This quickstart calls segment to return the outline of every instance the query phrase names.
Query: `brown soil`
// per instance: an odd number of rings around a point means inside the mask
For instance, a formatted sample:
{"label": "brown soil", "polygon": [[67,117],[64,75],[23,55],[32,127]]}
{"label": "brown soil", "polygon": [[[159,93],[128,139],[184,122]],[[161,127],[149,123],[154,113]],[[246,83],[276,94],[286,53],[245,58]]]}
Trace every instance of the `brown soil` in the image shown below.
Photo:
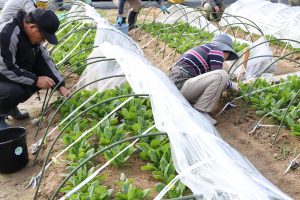
{"label": "brown soil", "polygon": [[[140,169],[142,166],[148,164],[140,159],[138,154],[133,154],[127,162],[126,165],[118,169],[117,168],[113,166],[109,166],[103,170],[100,174],[101,175],[105,174],[107,177],[103,184],[107,186],[117,192],[120,188],[119,184],[118,186],[118,182],[120,179],[121,173],[124,173],[125,177],[132,180],[133,185],[138,188],[143,189],[145,189],[153,187],[157,182],[152,176],[150,171],[143,171]],[[157,193],[153,190],[150,190],[149,199],[153,199]]]}
{"label": "brown soil", "polygon": [[[259,119],[253,112],[248,110],[244,118],[243,107],[243,103],[239,102],[237,108],[225,111],[222,115],[217,118],[218,122],[217,127],[223,139],[249,159],[260,172],[268,179],[283,191],[295,199],[300,199],[299,179],[300,171],[298,170],[293,171],[284,176],[283,174],[288,164],[299,152],[299,138],[290,136],[288,130],[282,130],[277,143],[272,145],[276,128],[263,128],[259,129],[252,134],[248,134]],[[23,169],[15,173],[7,175],[0,174],[0,199],[12,199],[25,200],[32,199],[34,194],[35,190],[31,188],[24,190],[24,189],[31,177],[39,172],[44,155],[47,151],[44,149],[35,166],[31,165],[34,156],[30,155],[30,163]],[[135,156],[132,156],[127,164],[119,170],[114,167],[109,166],[102,171],[100,175],[106,174],[108,179],[103,183],[111,188],[116,188],[116,181],[120,178],[120,173],[124,172],[126,177],[134,179],[134,185],[141,188],[146,188],[153,187],[156,183],[149,172],[141,171],[140,167],[146,164]],[[155,66],[166,72],[174,63],[180,55],[177,54],[173,60],[173,49],[166,48],[164,56],[163,52],[157,53],[165,45],[159,41],[157,45],[154,41],[150,44],[143,48],[146,58]],[[17,121],[9,120],[10,125],[20,125],[26,127],[28,131],[27,140],[28,147],[42,137],[45,127],[39,133],[37,139],[32,138],[36,128],[31,124],[30,120],[38,116],[42,105],[42,101],[37,101],[35,94],[30,100],[20,106],[20,108],[25,108],[30,112],[31,118],[28,120]],[[64,162],[53,164],[45,174],[39,194],[39,199],[47,199],[51,193],[60,182],[64,173]],[[284,61],[280,61],[278,67],[278,74],[284,74],[290,72],[299,71],[292,62]],[[146,34],[138,30],[129,33],[139,44],[142,47],[147,43],[145,39],[140,39]],[[116,10],[110,10],[101,13],[111,21],[115,21]],[[222,99],[219,110],[228,100]],[[149,16],[150,20],[157,11],[154,10]],[[57,145],[54,152],[60,149],[62,145]],[[49,139],[50,143],[57,133],[55,133]],[[70,85],[76,82],[76,78],[70,81]],[[151,198],[155,196],[156,192],[152,191]],[[149,34],[148,39],[149,42],[152,38]],[[265,123],[272,123],[269,119]],[[42,96],[45,96],[43,91]],[[166,58],[167,55],[171,55]]]}

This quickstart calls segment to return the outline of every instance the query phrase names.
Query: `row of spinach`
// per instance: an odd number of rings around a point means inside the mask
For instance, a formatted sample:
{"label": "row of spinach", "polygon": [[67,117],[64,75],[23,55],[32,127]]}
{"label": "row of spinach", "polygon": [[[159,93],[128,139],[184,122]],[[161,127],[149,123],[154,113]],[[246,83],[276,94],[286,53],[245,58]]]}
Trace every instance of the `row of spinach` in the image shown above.
{"label": "row of spinach", "polygon": [[[57,63],[60,70],[64,69],[71,66],[71,70],[75,70],[75,73],[80,74],[85,70],[86,60],[92,51],[93,49],[96,30],[92,25],[88,23],[78,22],[71,22],[69,23],[65,23],[61,29],[57,36],[59,40],[61,40],[59,44],[53,49],[51,55],[55,63]],[[61,63],[59,62],[66,60],[66,62]],[[75,54],[77,56],[71,56]]]}
{"label": "row of spinach", "polygon": [[[71,199],[120,199],[125,200],[142,199],[146,199],[160,191],[177,175],[173,165],[168,137],[164,135],[141,138],[136,145],[129,148],[110,163],[120,172],[133,155],[139,157],[146,163],[140,169],[152,172],[152,179],[157,181],[157,184],[150,189],[139,189],[133,185],[134,180],[123,178],[115,184],[121,185],[116,192],[104,185],[104,180],[109,181],[109,177],[101,174],[87,184],[79,191],[72,195]],[[149,98],[137,97],[127,103],[83,138],[82,140],[70,148],[65,158],[67,163],[67,172],[70,172],[84,160],[90,157],[94,152],[104,148],[111,144],[135,135],[139,135],[150,127],[154,125],[154,121],[150,102]],[[81,117],[77,119],[65,130],[62,142],[66,146],[74,142],[85,131],[95,126],[101,119],[127,99],[125,98],[120,98],[100,105],[102,106],[92,108]],[[75,115],[91,106],[114,97],[122,95],[133,94],[129,84],[124,85],[97,93],[95,97],[85,104],[83,102],[96,92],[84,91],[79,92],[66,103],[60,110],[62,120],[79,106],[84,105],[73,114]],[[92,160],[86,164],[71,177],[60,192],[65,193],[71,190],[93,173],[96,167],[111,159],[130,144],[128,141],[112,148],[104,152],[101,157]],[[179,180],[171,189],[167,194],[169,198],[174,198],[182,196],[187,189]],[[68,123],[64,122],[61,127]],[[57,100],[57,105],[61,102]],[[150,132],[158,131],[154,129]]]}
{"label": "row of spinach", "polygon": [[[194,47],[211,41],[214,35],[214,34],[190,25],[191,24],[179,22],[174,24],[165,24],[158,22],[154,22],[152,23],[145,23],[140,26],[145,31],[156,37],[160,40],[167,43],[169,48],[176,48],[176,51],[181,54]],[[249,45],[245,43],[240,43],[234,40],[233,47],[236,52],[239,52]]]}
{"label": "row of spinach", "polygon": [[[247,102],[251,102],[251,108],[255,110],[257,115],[267,115],[271,116],[277,122],[283,121],[284,125],[292,130],[291,134],[299,136],[300,134],[300,96],[298,91],[300,90],[300,80],[298,76],[289,76],[287,81],[281,80],[281,83],[274,83],[273,85],[269,83],[263,79],[258,79],[253,88],[253,84],[244,84],[240,83],[241,92]],[[247,95],[250,91],[250,90],[254,91],[259,90],[264,90],[260,92],[253,93],[249,96]],[[286,111],[287,113],[285,117]]]}

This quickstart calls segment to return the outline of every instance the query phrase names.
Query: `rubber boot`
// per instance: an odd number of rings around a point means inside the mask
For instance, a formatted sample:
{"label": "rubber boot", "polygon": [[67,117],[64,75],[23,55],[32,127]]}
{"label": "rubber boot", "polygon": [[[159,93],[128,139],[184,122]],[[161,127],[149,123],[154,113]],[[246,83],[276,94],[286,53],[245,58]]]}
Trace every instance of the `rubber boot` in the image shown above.
{"label": "rubber boot", "polygon": [[6,118],[6,116],[4,115],[0,115],[0,130],[6,128],[8,128],[9,127],[7,123],[5,122]]}
{"label": "rubber boot", "polygon": [[25,111],[20,111],[16,106],[15,108],[11,110],[8,114],[14,118],[15,119],[20,120],[24,119],[29,118],[29,113]]}
{"label": "rubber boot", "polygon": [[128,30],[130,31],[132,29],[137,28],[137,25],[135,25],[138,13],[139,12],[132,12],[132,10],[129,14],[128,19],[128,26],[129,24]]}

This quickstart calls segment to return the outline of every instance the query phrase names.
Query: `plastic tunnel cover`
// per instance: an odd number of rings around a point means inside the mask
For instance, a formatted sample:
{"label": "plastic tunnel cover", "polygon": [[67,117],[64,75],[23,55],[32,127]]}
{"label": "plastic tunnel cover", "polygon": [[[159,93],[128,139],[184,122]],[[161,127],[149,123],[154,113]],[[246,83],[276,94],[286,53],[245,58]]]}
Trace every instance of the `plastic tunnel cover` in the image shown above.
{"label": "plastic tunnel cover", "polygon": [[124,72],[128,81],[132,87],[135,93],[146,93],[150,95],[151,102],[156,126],[160,131],[167,132],[170,140],[172,155],[175,167],[180,176],[181,181],[192,190],[195,195],[203,195],[204,199],[275,199],[291,199],[260,174],[247,159],[220,138],[216,130],[203,115],[192,108],[166,76],[163,72],[152,66],[149,63],[144,57],[132,51],[105,42],[100,48],[104,52],[106,56],[115,58]]}
{"label": "plastic tunnel cover", "polygon": [[[300,6],[293,6],[293,7],[279,3],[272,3],[268,1],[260,0],[239,0],[227,7],[223,14],[228,14],[236,16],[241,16],[253,21],[254,23],[258,25],[264,34],[274,35],[273,36],[278,39],[291,39],[296,41],[300,41],[299,26],[300,28]],[[226,22],[223,20],[221,20],[220,25],[224,25],[228,23],[232,24],[237,23],[237,18],[232,17],[228,17]],[[257,30],[250,26],[247,26],[249,30],[256,34],[260,34]],[[291,45],[295,48],[300,48],[300,44],[295,42],[291,42]],[[245,25],[241,24],[237,24],[234,26],[238,26],[245,30]],[[245,21],[245,19],[239,18],[239,20]]]}
{"label": "plastic tunnel cover", "polygon": [[[122,33],[114,27],[106,20],[99,15],[99,13],[95,12],[95,9],[88,5],[84,7],[79,7],[85,10],[85,15],[92,17],[97,25],[97,29],[94,44],[94,46],[98,46],[106,41],[130,50],[135,52],[143,56],[143,52],[140,48],[131,38],[126,35]],[[104,62],[99,62],[88,65],[82,74],[79,82],[78,87],[81,87],[95,80],[109,76],[114,75],[118,75],[123,74],[122,70],[119,66],[115,61],[102,61]],[[96,89],[99,90],[102,88],[102,90],[113,88],[118,85],[124,82],[126,78],[116,78],[112,80],[107,80],[101,81],[90,85],[85,89],[90,90]],[[98,48],[94,48],[92,52],[88,58],[91,58],[87,63],[90,63],[96,61],[91,59],[97,57],[105,56],[103,52]],[[106,84],[106,87],[101,87]]]}

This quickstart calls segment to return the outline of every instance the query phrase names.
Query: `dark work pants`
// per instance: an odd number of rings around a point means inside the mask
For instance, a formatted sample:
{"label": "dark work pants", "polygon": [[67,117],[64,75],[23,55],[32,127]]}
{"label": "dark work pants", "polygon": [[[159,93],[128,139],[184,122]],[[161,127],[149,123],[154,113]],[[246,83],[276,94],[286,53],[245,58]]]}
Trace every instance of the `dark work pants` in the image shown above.
{"label": "dark work pants", "polygon": [[20,103],[22,103],[29,99],[37,90],[29,87],[22,86],[16,83],[0,81],[0,115],[5,115]]}

